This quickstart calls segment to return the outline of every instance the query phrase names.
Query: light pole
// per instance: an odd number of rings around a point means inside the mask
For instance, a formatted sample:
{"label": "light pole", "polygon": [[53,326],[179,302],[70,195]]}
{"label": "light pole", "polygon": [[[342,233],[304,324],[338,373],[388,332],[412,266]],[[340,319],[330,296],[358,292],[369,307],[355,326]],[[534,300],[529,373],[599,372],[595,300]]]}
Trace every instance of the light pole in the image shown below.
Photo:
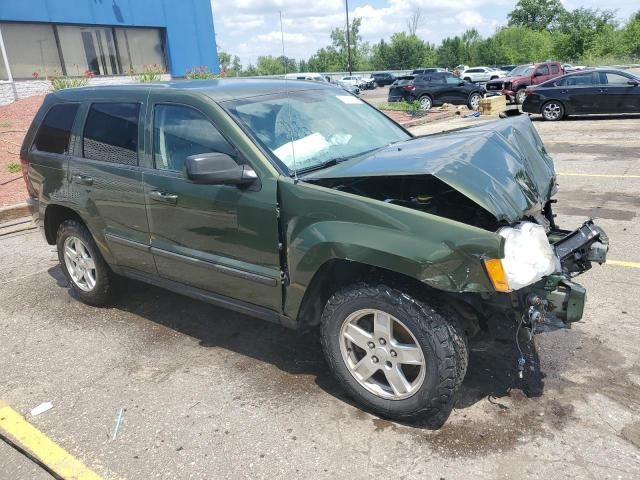
{"label": "light pole", "polygon": [[348,5],[348,0],[345,0],[346,22],[346,35],[348,55],[348,64],[349,76],[353,75],[352,74],[351,54],[350,41],[350,28],[349,24]]}

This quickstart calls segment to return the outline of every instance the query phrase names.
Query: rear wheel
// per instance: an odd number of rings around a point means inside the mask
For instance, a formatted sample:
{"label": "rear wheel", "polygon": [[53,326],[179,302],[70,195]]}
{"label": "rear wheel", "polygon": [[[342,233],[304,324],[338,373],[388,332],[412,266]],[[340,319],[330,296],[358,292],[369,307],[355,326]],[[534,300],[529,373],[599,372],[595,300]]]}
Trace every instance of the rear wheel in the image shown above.
{"label": "rear wheel", "polygon": [[526,90],[524,87],[516,92],[515,99],[517,104],[521,105],[524,101],[526,97]]}
{"label": "rear wheel", "polygon": [[427,95],[425,95],[421,97],[420,96],[419,101],[420,105],[423,110],[430,110],[432,107],[433,103],[432,102],[432,98]]}
{"label": "rear wheel", "polygon": [[57,233],[57,245],[58,257],[65,275],[72,290],[85,303],[98,306],[106,304],[109,295],[111,272],[99,251],[91,234],[83,223],[76,220],[66,220],[60,226]]}
{"label": "rear wheel", "polygon": [[478,110],[479,108],[482,97],[479,93],[475,92],[470,95],[468,103],[468,108],[472,110]]}
{"label": "rear wheel", "polygon": [[552,121],[557,121],[562,119],[565,115],[564,107],[560,102],[556,101],[549,101],[542,106],[541,112],[542,116],[545,120]]}
{"label": "rear wheel", "polygon": [[385,417],[426,420],[430,427],[439,428],[447,419],[453,406],[455,392],[465,374],[468,358],[468,351],[455,322],[450,322],[426,304],[388,286],[359,284],[337,292],[328,301],[322,316],[321,338],[325,356],[334,375],[351,396],[367,408]]}

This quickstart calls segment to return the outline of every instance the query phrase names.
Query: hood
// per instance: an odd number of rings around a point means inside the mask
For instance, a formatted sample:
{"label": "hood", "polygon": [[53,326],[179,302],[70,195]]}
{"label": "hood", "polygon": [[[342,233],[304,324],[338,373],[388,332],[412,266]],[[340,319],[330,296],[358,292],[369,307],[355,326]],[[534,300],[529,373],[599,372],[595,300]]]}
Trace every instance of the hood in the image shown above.
{"label": "hood", "polygon": [[467,197],[493,215],[498,220],[513,223],[527,216],[539,214],[556,189],[553,162],[546,152],[541,140],[528,117],[523,115],[445,133],[420,137],[386,147],[370,154],[348,160],[331,167],[304,175],[303,180],[322,180],[344,178],[420,175],[432,175]]}

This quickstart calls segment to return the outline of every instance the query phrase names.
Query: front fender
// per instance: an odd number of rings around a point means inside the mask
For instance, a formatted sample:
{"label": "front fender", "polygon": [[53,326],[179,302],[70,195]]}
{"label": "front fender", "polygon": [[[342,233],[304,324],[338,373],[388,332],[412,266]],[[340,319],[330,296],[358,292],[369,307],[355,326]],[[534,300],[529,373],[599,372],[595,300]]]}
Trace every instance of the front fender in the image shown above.
{"label": "front fender", "polygon": [[283,181],[280,185],[280,197],[289,281],[286,310],[289,315],[296,313],[306,289],[310,284],[316,272],[328,261],[340,259],[390,270],[416,279],[434,288],[452,292],[494,292],[493,288],[484,270],[482,258],[502,258],[502,238],[494,233],[430,214],[327,188],[300,182]]}

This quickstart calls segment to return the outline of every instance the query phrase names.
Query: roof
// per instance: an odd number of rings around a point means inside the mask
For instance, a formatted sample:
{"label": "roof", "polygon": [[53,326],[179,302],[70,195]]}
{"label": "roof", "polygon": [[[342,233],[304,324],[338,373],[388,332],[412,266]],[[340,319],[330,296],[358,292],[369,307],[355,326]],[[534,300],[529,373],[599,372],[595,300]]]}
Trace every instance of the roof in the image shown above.
{"label": "roof", "polygon": [[167,82],[93,86],[69,89],[57,92],[62,98],[78,100],[90,97],[97,94],[112,94],[134,91],[141,89],[161,89],[187,91],[203,94],[216,101],[223,101],[233,99],[244,98],[281,92],[286,90],[291,91],[331,88],[336,88],[328,84],[301,80],[232,78],[228,79],[200,80],[176,80]]}

